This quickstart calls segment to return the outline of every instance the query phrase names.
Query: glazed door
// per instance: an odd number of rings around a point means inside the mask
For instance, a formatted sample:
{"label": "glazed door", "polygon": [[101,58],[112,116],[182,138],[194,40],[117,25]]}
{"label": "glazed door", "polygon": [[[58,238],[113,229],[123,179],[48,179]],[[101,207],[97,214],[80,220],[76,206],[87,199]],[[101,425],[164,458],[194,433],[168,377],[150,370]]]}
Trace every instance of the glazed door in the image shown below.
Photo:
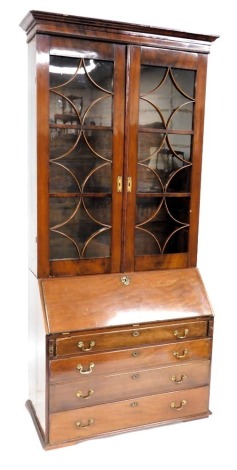
{"label": "glazed door", "polygon": [[195,266],[196,258],[201,156],[201,144],[202,138],[206,63],[206,59],[196,54],[133,46],[129,49],[129,70],[128,79],[129,101],[126,125],[126,129],[129,140],[126,150],[128,190],[126,194],[127,200],[127,220],[124,234],[125,246],[124,259],[124,270],[143,270]]}
{"label": "glazed door", "polygon": [[198,218],[206,67],[206,56],[198,54],[164,50],[156,48],[120,45],[77,39],[43,36],[38,41],[37,91],[38,95],[38,156],[40,176],[38,187],[38,215],[39,221],[38,252],[42,276],[69,275],[118,272],[196,266]]}
{"label": "glazed door", "polygon": [[125,78],[125,47],[117,45],[104,44],[81,40],[52,39],[50,47],[49,72],[49,154],[49,253],[51,274],[85,274],[120,271],[121,256],[123,166]]}

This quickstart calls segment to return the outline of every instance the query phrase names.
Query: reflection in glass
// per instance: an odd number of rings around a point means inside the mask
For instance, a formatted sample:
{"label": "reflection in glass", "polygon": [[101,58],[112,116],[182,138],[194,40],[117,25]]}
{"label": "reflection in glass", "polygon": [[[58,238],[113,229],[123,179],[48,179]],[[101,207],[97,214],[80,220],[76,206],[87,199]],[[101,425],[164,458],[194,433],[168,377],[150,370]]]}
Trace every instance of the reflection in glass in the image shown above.
{"label": "reflection in glass", "polygon": [[83,186],[83,192],[92,192],[96,193],[101,192],[111,192],[111,164],[109,163],[103,163],[103,164],[94,169],[94,171],[90,173],[89,177],[85,180],[85,182]]}
{"label": "reflection in glass", "polygon": [[137,193],[142,192],[140,193],[149,192],[161,192],[163,189],[160,179],[157,173],[151,169],[147,165],[139,164],[138,163],[137,172],[138,170],[137,177]]}
{"label": "reflection in glass", "polygon": [[176,155],[178,155],[187,162],[191,160],[192,139],[192,135],[176,134],[169,134],[167,137],[168,145],[171,150]]}
{"label": "reflection in glass", "polygon": [[[138,140],[139,144],[139,148],[137,174],[137,192],[158,192],[163,191],[174,192],[189,192],[190,168],[191,144],[191,136],[180,134],[173,134],[166,137],[159,133],[160,138],[156,145],[155,139],[151,140],[154,147],[149,145],[149,139],[153,134],[140,132]],[[177,172],[187,166],[189,169],[181,174]]]}
{"label": "reflection in glass", "polygon": [[[89,124],[93,121],[93,125],[111,125],[112,119],[112,114],[111,97],[109,101],[106,98],[110,96],[113,90],[113,63],[105,61],[98,61],[74,58],[51,56],[50,61],[50,123],[58,123],[70,124],[84,120],[84,124]],[[94,107],[93,111],[89,108]]]}
{"label": "reflection in glass", "polygon": [[137,181],[137,201],[135,251],[137,256],[187,252],[188,248],[189,214],[190,198],[190,183],[192,163],[192,145],[195,81],[195,71],[147,65],[141,65],[139,116]]}
{"label": "reflection in glass", "polygon": [[153,166],[152,160],[156,160],[156,155],[158,151],[159,151],[163,144],[165,139],[165,134],[153,132],[139,132],[138,135],[138,161],[140,161],[151,160],[151,165],[148,166],[154,167]]}
{"label": "reflection in glass", "polygon": [[50,253],[51,259],[77,259],[84,258],[110,256],[111,206],[112,129],[113,87],[113,62],[60,56],[51,56],[50,61],[50,172],[49,188],[52,196],[50,200]]}
{"label": "reflection in glass", "polygon": [[[63,258],[83,258],[92,252],[89,248],[92,243],[93,246],[93,252],[95,257],[100,257],[105,255],[102,253],[109,253],[110,249],[109,245],[103,246],[103,240],[105,244],[110,239],[111,203],[111,198],[93,198],[85,197],[84,199],[72,198],[51,198],[50,203],[50,221],[51,225],[50,234],[50,255],[51,259],[61,259],[63,254]],[[94,249],[97,245],[97,251]]]}
{"label": "reflection in glass", "polygon": [[189,214],[189,198],[148,198],[137,197],[137,204],[136,243],[136,255],[168,253],[178,253],[187,251]]}
{"label": "reflection in glass", "polygon": [[[169,129],[179,129],[188,130],[192,129],[192,118],[193,110],[192,105],[187,103],[194,100],[195,71],[177,69],[173,68],[168,69],[163,67],[147,66],[142,65],[141,70],[140,97],[139,124],[142,126],[154,126],[156,123],[169,122]],[[170,119],[172,114],[178,108],[179,117]]]}
{"label": "reflection in glass", "polygon": [[89,148],[91,149],[94,154],[98,155],[102,159],[111,160],[112,158],[112,132],[107,130],[103,130],[91,129],[86,131],[85,132],[84,130],[83,135]]}

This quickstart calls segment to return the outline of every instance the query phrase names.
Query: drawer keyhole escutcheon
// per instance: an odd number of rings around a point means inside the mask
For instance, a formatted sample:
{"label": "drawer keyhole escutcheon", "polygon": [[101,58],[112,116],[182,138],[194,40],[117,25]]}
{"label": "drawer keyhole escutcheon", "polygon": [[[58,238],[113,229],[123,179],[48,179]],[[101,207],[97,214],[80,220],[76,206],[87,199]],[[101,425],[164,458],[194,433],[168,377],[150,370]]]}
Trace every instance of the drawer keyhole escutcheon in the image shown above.
{"label": "drawer keyhole escutcheon", "polygon": [[90,363],[88,367],[88,369],[83,369],[83,365],[79,364],[78,363],[77,368],[81,374],[87,374],[91,373],[94,366],[94,363]]}
{"label": "drawer keyhole escutcheon", "polygon": [[88,424],[84,424],[80,421],[77,421],[76,424],[76,426],[80,428],[81,429],[87,428],[91,426],[94,422],[94,419],[89,419],[87,423]]}
{"label": "drawer keyhole escutcheon", "polygon": [[126,286],[128,286],[130,284],[130,280],[128,276],[125,276],[121,277],[121,282]]}
{"label": "drawer keyhole escutcheon", "polygon": [[176,403],[177,402],[172,402],[170,406],[172,406],[170,407],[178,411],[182,410],[183,408],[186,404],[187,403],[186,400],[182,400],[178,406]]}
{"label": "drawer keyhole escutcheon", "polygon": [[134,331],[132,334],[133,337],[138,337],[140,334],[140,332],[138,331]]}
{"label": "drawer keyhole escutcheon", "polygon": [[139,351],[134,351],[132,354],[133,357],[138,357],[139,355]]}
{"label": "drawer keyhole escutcheon", "polygon": [[79,398],[86,399],[90,398],[90,397],[94,392],[94,390],[93,389],[89,389],[87,395],[83,395],[83,392],[82,391],[78,391],[76,394],[77,397]]}
{"label": "drawer keyhole escutcheon", "polygon": [[95,345],[96,344],[95,341],[90,341],[89,343],[89,347],[87,348],[86,349],[83,341],[81,341],[77,343],[79,344],[77,345],[79,349],[81,349],[83,351],[91,351],[91,350]]}
{"label": "drawer keyhole escutcheon", "polygon": [[174,332],[174,336],[175,336],[179,339],[185,339],[187,337],[189,330],[190,329],[185,329],[183,333],[178,330],[175,330]]}
{"label": "drawer keyhole escutcheon", "polygon": [[174,351],[173,354],[173,355],[179,359],[185,358],[187,356],[188,352],[188,351],[189,350],[185,349],[184,348],[183,353],[179,353],[178,351]]}
{"label": "drawer keyhole escutcheon", "polygon": [[135,380],[139,378],[139,374],[133,374],[132,376],[131,374],[131,379]]}
{"label": "drawer keyhole escutcheon", "polygon": [[174,374],[171,379],[171,380],[176,383],[179,384],[183,382],[187,377],[185,374],[182,374],[179,380]]}

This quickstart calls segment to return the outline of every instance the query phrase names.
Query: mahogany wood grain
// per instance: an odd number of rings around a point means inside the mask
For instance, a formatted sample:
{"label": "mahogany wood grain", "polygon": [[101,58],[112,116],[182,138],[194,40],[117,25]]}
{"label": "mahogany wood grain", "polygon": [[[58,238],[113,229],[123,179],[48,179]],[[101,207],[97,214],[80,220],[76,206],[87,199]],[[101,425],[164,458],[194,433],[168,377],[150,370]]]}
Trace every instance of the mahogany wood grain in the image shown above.
{"label": "mahogany wood grain", "polygon": [[173,269],[188,268],[188,253],[174,253],[172,254],[152,255],[136,256],[135,261],[135,271],[153,270],[168,269]]}
{"label": "mahogany wood grain", "polygon": [[[125,50],[123,46],[117,45],[115,48],[115,58],[114,81],[113,130],[113,165],[112,194],[112,214],[111,212],[112,224],[111,251],[112,258],[111,261],[111,272],[119,272],[121,269],[121,256],[122,234],[122,223],[121,225],[123,206],[123,193],[117,191],[117,181],[118,177],[123,176],[123,164],[124,140],[125,103],[125,76],[124,72],[125,68]],[[123,178],[123,188],[125,185],[124,176]]]}
{"label": "mahogany wood grain", "polygon": [[[208,319],[204,320],[194,321],[166,322],[166,324],[141,326],[130,328],[109,329],[101,333],[96,330],[94,332],[80,333],[73,335],[63,335],[55,340],[56,344],[56,356],[69,355],[83,353],[87,355],[88,351],[83,351],[90,349],[90,352],[94,352],[113,349],[117,349],[129,347],[135,347],[163,342],[186,339],[202,337],[206,337],[208,329]],[[82,341],[83,345],[79,346]]]}
{"label": "mahogany wood grain", "polygon": [[127,43],[144,43],[173,49],[205,52],[209,53],[210,44],[217,39],[218,36],[193,33],[161,28],[122,22],[81,17],[38,11],[30,11],[21,22],[20,26],[27,32],[28,40],[32,38],[36,32],[53,34],[57,35],[59,32],[65,36],[80,37],[84,36],[98,38],[101,40],[105,39],[116,40]]}
{"label": "mahogany wood grain", "polygon": [[37,37],[36,48],[37,72],[36,76],[37,84],[37,105],[36,109],[37,115],[37,198],[37,222],[38,232],[37,236],[38,250],[38,265],[37,276],[42,277],[49,276],[49,251],[48,230],[45,228],[48,227],[49,213],[48,181],[49,179],[49,157],[48,153],[49,145],[49,128],[48,124],[49,120],[49,90],[48,85],[49,63],[49,37],[45,35]]}
{"label": "mahogany wood grain", "polygon": [[83,355],[74,356],[66,358],[51,360],[49,367],[49,378],[50,382],[66,381],[80,378],[85,375],[95,376],[101,374],[124,372],[131,370],[139,370],[145,368],[151,368],[163,365],[175,364],[190,361],[203,360],[210,359],[211,355],[212,341],[209,337],[209,339],[200,339],[189,341],[176,342],[152,346],[135,348]]}
{"label": "mahogany wood grain", "polygon": [[191,183],[191,190],[192,194],[190,210],[189,250],[188,257],[188,266],[196,266],[197,258],[198,233],[199,219],[200,191],[201,178],[202,160],[203,137],[204,121],[205,98],[206,84],[207,62],[207,57],[200,55],[198,59],[198,67],[196,81],[196,87],[195,98],[196,100],[194,116],[194,126],[193,149],[193,165]]}
{"label": "mahogany wood grain", "polygon": [[181,270],[157,271],[129,273],[130,285],[124,285],[119,274],[87,276],[68,278],[58,278],[41,280],[45,312],[48,319],[49,329],[51,333],[93,329],[120,325],[137,324],[157,321],[189,318],[212,315],[212,311],[198,270],[194,268]]}
{"label": "mahogany wood grain", "polygon": [[[36,11],[30,11],[21,22],[21,27],[26,31],[29,44],[30,160],[30,277],[29,330],[30,336],[29,399],[26,404],[45,449],[61,447],[92,437],[209,416],[209,391],[213,328],[213,314],[203,283],[196,266],[201,166],[207,57],[211,44],[217,37],[134,24]],[[109,256],[102,258],[97,250],[94,259],[64,259],[66,254],[62,253],[61,259],[50,259],[49,240],[49,197],[75,198],[79,195],[55,186],[49,195],[49,132],[64,134],[69,127],[58,108],[55,113],[60,122],[49,121],[49,54],[64,57],[83,58],[113,62],[113,125],[99,126],[88,124],[84,118],[71,121],[71,129],[74,134],[97,130],[113,133],[112,189],[106,187],[98,196],[96,188],[91,194],[84,193],[83,197],[112,197],[111,248]],[[136,191],[138,132],[147,132],[151,143],[162,134],[186,135],[193,142],[191,188],[174,188],[174,193],[167,193],[167,198],[191,198],[190,226],[188,252],[157,255],[135,256]],[[139,97],[141,65],[168,67],[196,71],[194,129],[185,130],[165,129],[139,126]],[[117,176],[123,179],[123,193],[117,192]],[[155,188],[154,198],[163,198],[162,189]],[[132,190],[128,193],[127,180],[132,176]],[[139,205],[144,197],[148,201],[148,194],[140,192]],[[83,340],[85,352],[77,346]],[[187,250],[177,245],[176,251]],[[87,77],[93,82],[93,74]]]}
{"label": "mahogany wood grain", "polygon": [[[145,370],[131,371],[127,373],[117,374],[103,375],[95,377],[81,378],[76,381],[51,384],[50,389],[50,413],[55,412],[64,411],[77,408],[81,408],[103,403],[117,401],[122,399],[133,398],[145,395],[149,395],[171,391],[208,385],[210,378],[210,361],[201,361],[197,362]],[[77,396],[80,391],[82,396]]]}
{"label": "mahogany wood grain", "polygon": [[[143,397],[133,400],[127,400],[109,404],[95,406],[78,410],[72,410],[59,413],[54,413],[50,415],[50,444],[54,443],[73,440],[82,440],[86,438],[116,430],[127,429],[148,424],[155,424],[168,420],[171,422],[184,417],[192,418],[202,413],[208,414],[209,387],[202,387],[198,388],[184,390],[155,395],[147,397]],[[173,402],[178,408],[183,400],[187,403],[178,410],[170,406]],[[89,420],[94,420],[88,427]],[[81,423],[82,428],[76,424]]]}

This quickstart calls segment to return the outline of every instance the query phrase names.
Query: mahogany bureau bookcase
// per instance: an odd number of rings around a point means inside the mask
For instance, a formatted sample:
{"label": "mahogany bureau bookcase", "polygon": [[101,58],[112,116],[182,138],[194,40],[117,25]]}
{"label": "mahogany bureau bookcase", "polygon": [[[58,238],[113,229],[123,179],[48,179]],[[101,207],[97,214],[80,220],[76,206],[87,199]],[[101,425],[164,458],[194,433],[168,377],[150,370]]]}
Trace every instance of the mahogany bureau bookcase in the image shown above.
{"label": "mahogany bureau bookcase", "polygon": [[209,415],[209,396],[213,327],[213,314],[196,265],[206,69],[210,45],[217,37],[125,23],[36,11],[30,11],[20,24],[26,32],[29,51],[29,97],[30,115],[29,146],[30,186],[29,325],[30,335],[29,398],[27,405],[44,448],[48,449],[76,443],[89,438],[168,423],[203,418]]}

